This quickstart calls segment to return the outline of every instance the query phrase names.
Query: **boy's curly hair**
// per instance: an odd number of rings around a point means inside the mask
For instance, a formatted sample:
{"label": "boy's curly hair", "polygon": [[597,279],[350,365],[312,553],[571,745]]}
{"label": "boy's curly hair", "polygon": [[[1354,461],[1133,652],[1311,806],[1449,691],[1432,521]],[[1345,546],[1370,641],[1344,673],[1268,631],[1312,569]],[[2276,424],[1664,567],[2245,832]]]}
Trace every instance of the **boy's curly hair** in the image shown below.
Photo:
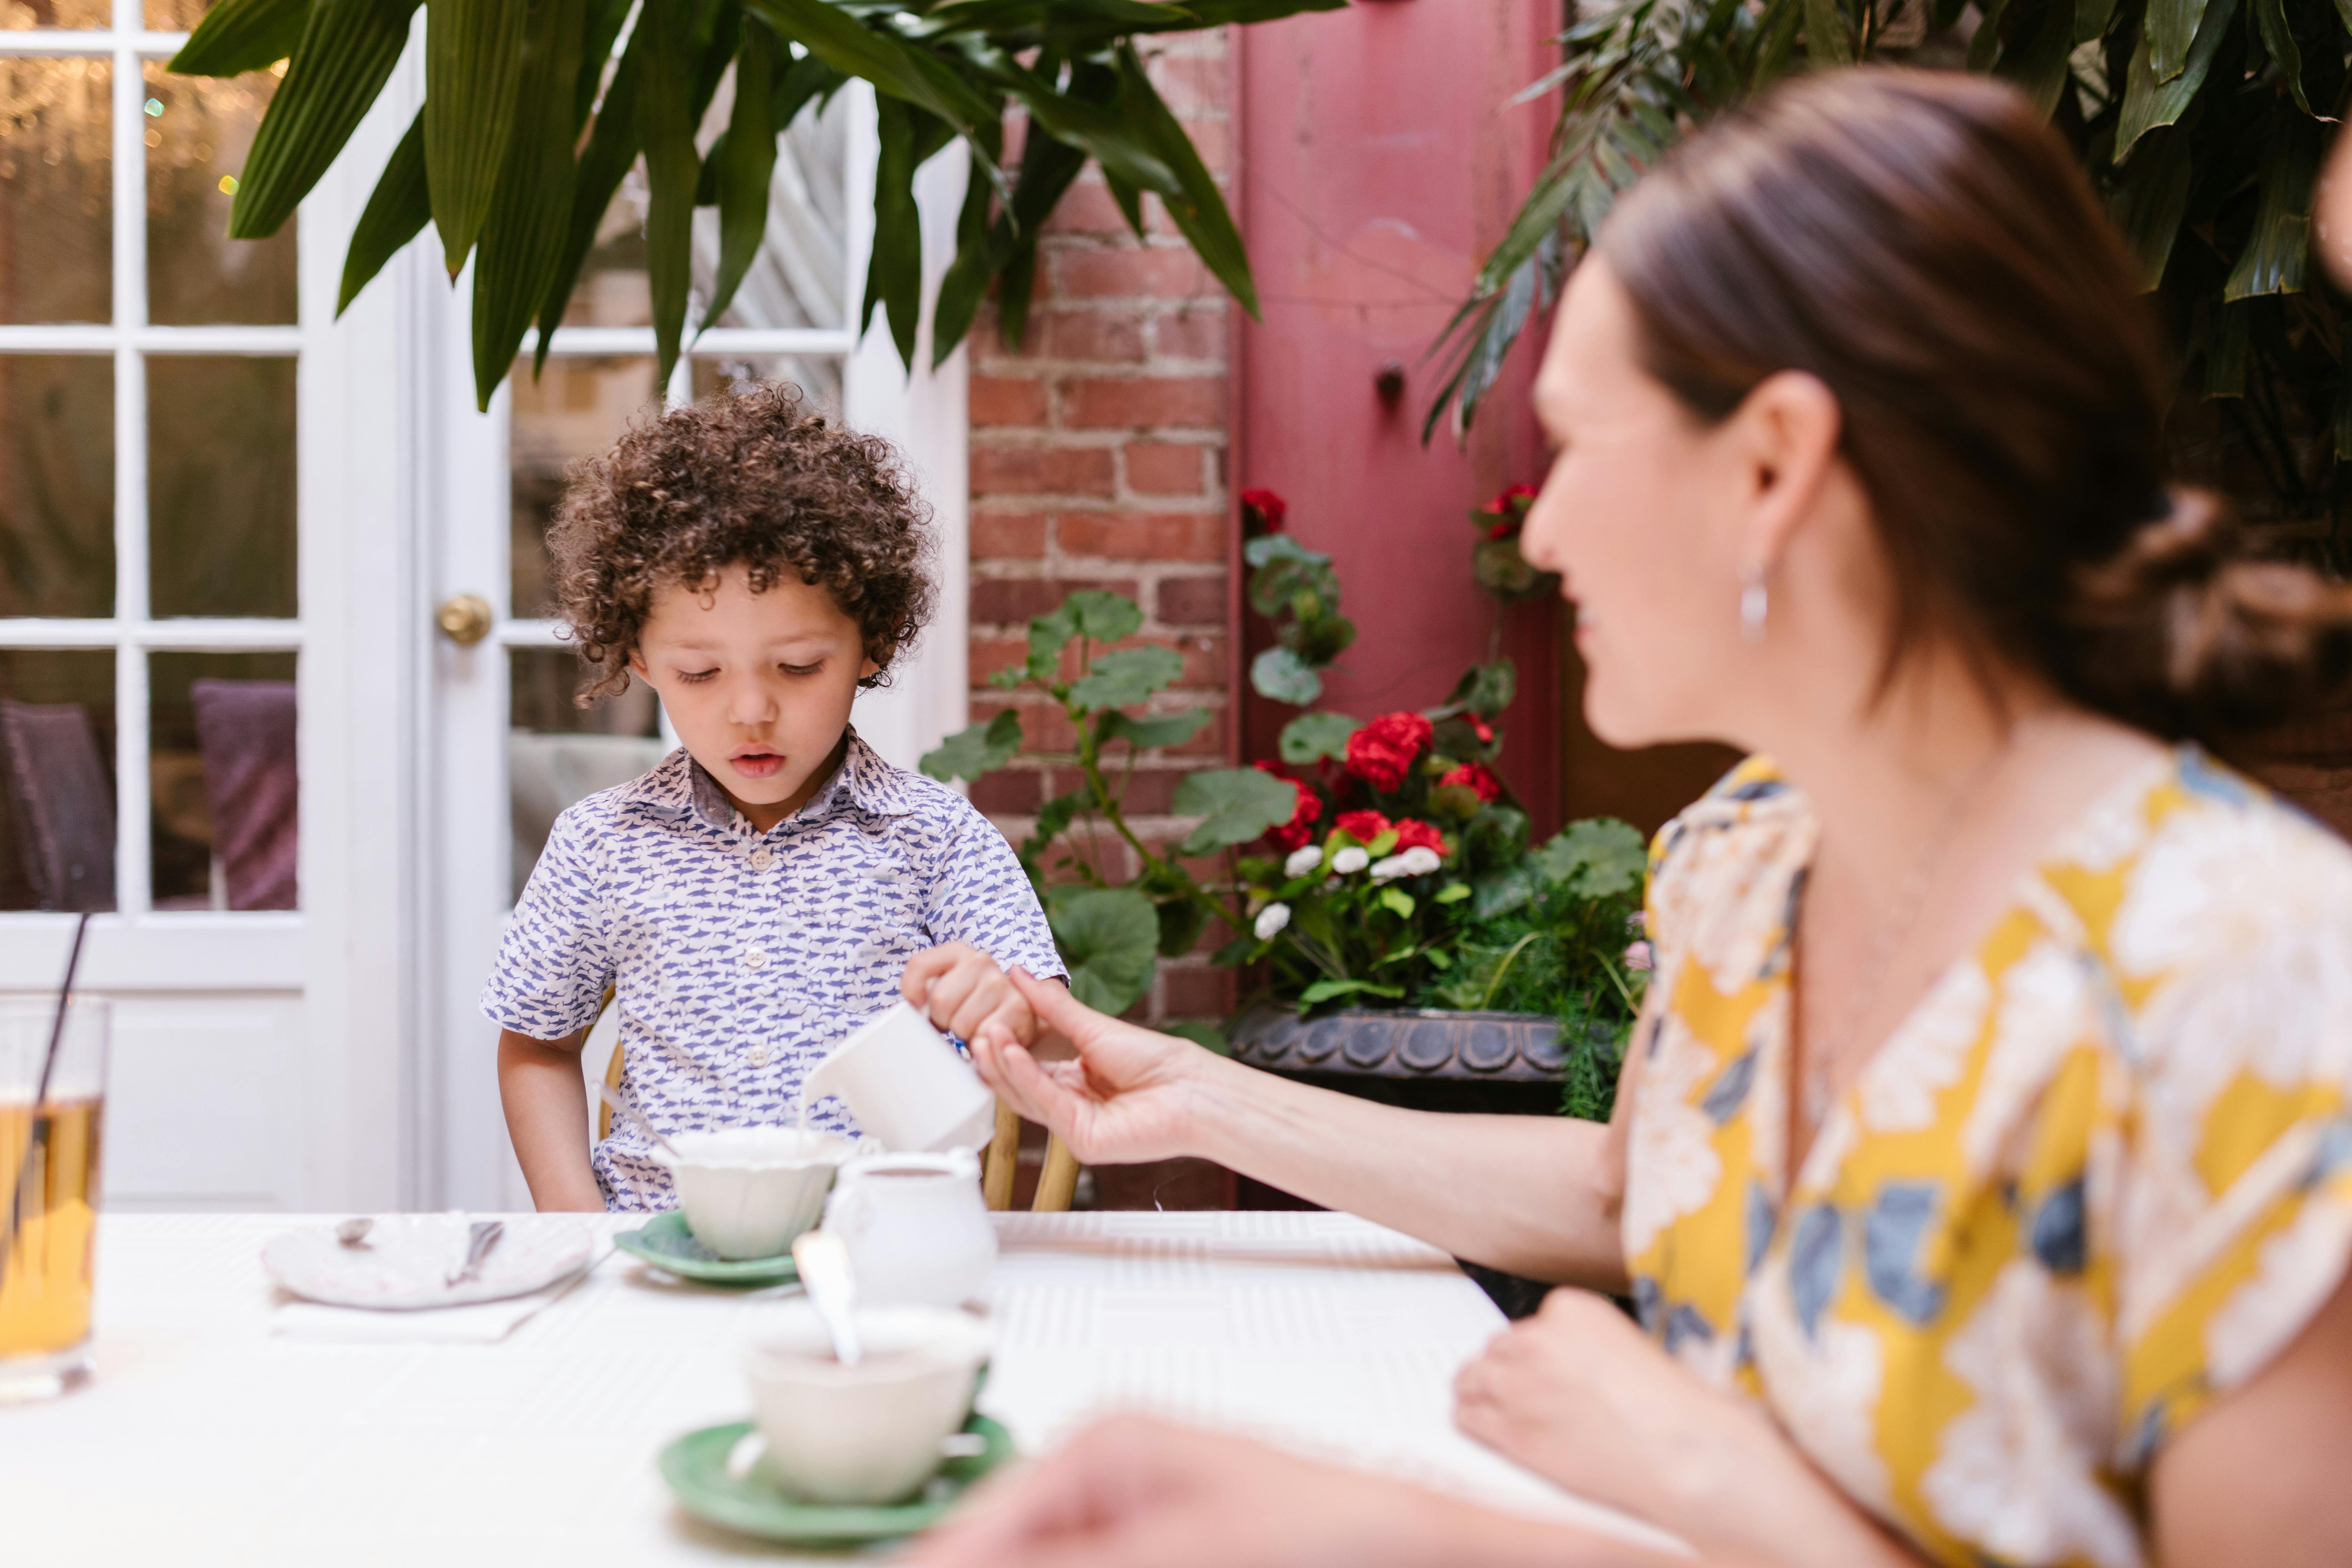
{"label": "boy's curly hair", "polygon": [[829,423],[789,384],[747,384],[634,423],[610,451],[574,468],[547,540],[557,605],[589,668],[578,701],[623,691],[654,594],[667,585],[706,585],[730,563],[745,565],[753,592],[763,592],[788,572],[828,591],[836,605],[860,626],[865,655],[885,669],[860,684],[883,685],[891,660],[908,647],[935,606],[929,509],[918,499],[898,454],[886,441]]}

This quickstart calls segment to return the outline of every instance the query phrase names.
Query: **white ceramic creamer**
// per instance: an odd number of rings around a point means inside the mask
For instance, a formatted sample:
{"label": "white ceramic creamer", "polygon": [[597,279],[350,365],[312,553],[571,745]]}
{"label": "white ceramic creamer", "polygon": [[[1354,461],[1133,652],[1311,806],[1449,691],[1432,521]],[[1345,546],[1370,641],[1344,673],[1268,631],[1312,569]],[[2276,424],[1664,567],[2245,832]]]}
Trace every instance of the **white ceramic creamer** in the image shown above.
{"label": "white ceramic creamer", "polygon": [[887,1154],[855,1160],[842,1168],[825,1211],[824,1228],[841,1238],[848,1251],[861,1303],[951,1306],[984,1298],[996,1258],[997,1241],[979,1185],[979,1158],[966,1147],[941,1153]]}
{"label": "white ceramic creamer", "polygon": [[804,1077],[801,1092],[803,1108],[825,1095],[841,1098],[865,1133],[893,1152],[911,1152],[983,1147],[994,1132],[995,1098],[971,1067],[919,1010],[903,1001],[859,1026]]}

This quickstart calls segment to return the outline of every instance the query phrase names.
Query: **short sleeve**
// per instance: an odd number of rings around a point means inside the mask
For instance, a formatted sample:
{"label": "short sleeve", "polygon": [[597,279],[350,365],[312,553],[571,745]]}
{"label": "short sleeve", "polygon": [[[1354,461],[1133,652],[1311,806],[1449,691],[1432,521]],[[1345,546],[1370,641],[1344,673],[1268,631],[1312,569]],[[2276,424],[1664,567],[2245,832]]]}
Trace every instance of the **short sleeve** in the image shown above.
{"label": "short sleeve", "polygon": [[601,888],[602,846],[597,824],[576,805],[558,817],[546,846],[505,929],[495,966],[480,1002],[482,1013],[500,1026],[535,1039],[558,1040],[592,1024],[614,974]]}
{"label": "short sleeve", "polygon": [[1063,977],[1066,974],[1039,900],[1012,847],[991,822],[961,796],[956,796],[940,864],[929,889],[926,927],[936,943],[964,942],[1008,967],[1016,963],[1040,978]]}
{"label": "short sleeve", "polygon": [[2126,1079],[2115,1258],[2116,1332],[2121,1361],[2118,1462],[2135,1471],[2211,1399],[2245,1382],[2287,1346],[2336,1289],[2352,1247],[2352,852],[2326,832],[2268,803],[2249,811],[2188,813],[2158,827],[2117,907],[2110,946],[2139,1024]]}

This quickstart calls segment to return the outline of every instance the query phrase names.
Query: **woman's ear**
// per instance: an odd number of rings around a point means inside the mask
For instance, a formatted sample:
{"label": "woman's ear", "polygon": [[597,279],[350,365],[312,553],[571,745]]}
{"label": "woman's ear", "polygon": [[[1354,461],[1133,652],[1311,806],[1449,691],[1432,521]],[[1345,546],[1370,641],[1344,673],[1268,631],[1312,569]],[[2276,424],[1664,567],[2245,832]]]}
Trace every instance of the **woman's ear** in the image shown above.
{"label": "woman's ear", "polygon": [[1783,371],[1769,376],[1753,388],[1732,416],[1724,434],[1736,443],[1736,455],[1744,470],[1748,492],[1738,542],[1742,569],[1769,574],[1797,531],[1815,510],[1834,465],[1842,436],[1842,411],[1833,392],[1818,378],[1805,372]]}

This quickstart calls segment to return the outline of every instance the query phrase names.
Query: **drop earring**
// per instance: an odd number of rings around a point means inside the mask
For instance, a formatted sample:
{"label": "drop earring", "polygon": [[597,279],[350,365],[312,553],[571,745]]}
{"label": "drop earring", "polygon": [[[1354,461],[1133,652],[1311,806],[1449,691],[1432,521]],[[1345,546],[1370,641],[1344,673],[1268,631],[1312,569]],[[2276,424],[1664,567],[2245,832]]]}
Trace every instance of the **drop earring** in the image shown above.
{"label": "drop earring", "polygon": [[1769,595],[1762,565],[1752,565],[1743,570],[1739,608],[1740,626],[1744,639],[1750,643],[1759,643],[1765,639],[1769,615]]}

